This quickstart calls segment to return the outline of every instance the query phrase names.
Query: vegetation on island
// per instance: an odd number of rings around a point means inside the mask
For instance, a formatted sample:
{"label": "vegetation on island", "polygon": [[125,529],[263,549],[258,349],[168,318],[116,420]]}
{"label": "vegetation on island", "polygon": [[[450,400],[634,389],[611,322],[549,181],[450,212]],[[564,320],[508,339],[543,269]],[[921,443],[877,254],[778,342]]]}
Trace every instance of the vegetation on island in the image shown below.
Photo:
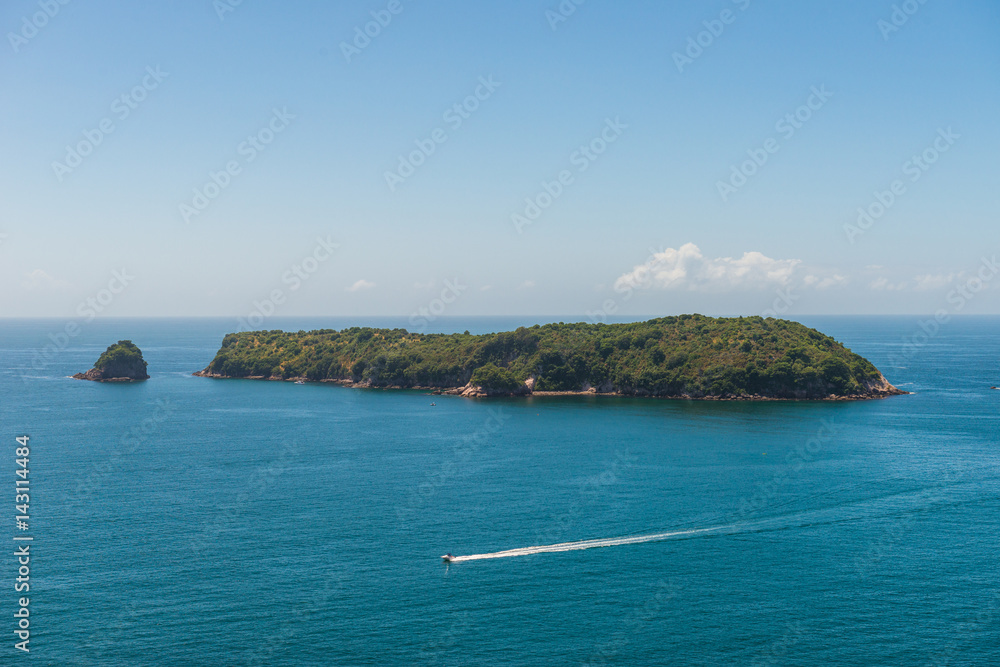
{"label": "vegetation on island", "polygon": [[100,356],[92,369],[86,373],[76,374],[73,378],[103,381],[113,381],[144,380],[149,378],[147,371],[147,362],[143,359],[141,351],[131,340],[121,340],[110,346]]}
{"label": "vegetation on island", "polygon": [[525,393],[525,380],[533,379],[533,391],[588,391],[640,395],[737,398],[741,397],[814,398],[898,394],[871,363],[828,336],[796,322],[762,317],[712,318],[694,314],[666,317],[631,324],[548,324],[483,335],[410,333],[403,329],[350,328],[342,330],[241,332],[226,335],[215,358],[201,374],[222,377],[342,381],[374,387],[404,387],[452,388],[474,385],[488,389],[487,393]]}
{"label": "vegetation on island", "polygon": [[144,369],[147,365],[142,356],[141,350],[130,340],[121,340],[116,343],[108,347],[105,352],[101,354],[94,366],[97,370],[105,371],[120,367],[131,367],[142,365]]}

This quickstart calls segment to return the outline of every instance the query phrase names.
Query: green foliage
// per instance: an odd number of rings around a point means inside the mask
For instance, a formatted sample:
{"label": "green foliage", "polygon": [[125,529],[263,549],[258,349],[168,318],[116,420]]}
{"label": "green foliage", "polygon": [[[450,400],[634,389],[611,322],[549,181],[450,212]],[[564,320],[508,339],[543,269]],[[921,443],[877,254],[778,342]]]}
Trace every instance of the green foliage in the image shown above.
{"label": "green foliage", "polygon": [[121,340],[107,348],[101,355],[93,367],[103,372],[111,369],[133,367],[137,368],[141,366],[144,371],[148,364],[143,359],[140,349],[130,340]]}
{"label": "green foliage", "polygon": [[838,392],[845,391],[850,385],[852,377],[851,369],[843,360],[835,357],[829,357],[821,362],[820,369],[823,379],[833,387]]}
{"label": "green foliage", "polygon": [[474,370],[471,376],[471,380],[472,384],[490,389],[511,391],[520,387],[524,384],[518,381],[510,372],[505,369],[500,368],[492,363],[489,363]]}
{"label": "green foliage", "polygon": [[709,396],[761,395],[788,398],[815,398],[864,392],[864,383],[880,376],[876,367],[827,336],[794,322],[756,317],[710,318],[699,315],[684,315],[628,324],[551,324],[492,334],[414,334],[402,329],[355,328],[291,333],[268,331],[228,334],[207,371],[233,377],[254,376],[365,381],[375,386],[424,387],[458,387],[470,382],[495,389],[516,389],[529,377],[536,378],[535,390],[579,390],[587,384],[633,394]]}

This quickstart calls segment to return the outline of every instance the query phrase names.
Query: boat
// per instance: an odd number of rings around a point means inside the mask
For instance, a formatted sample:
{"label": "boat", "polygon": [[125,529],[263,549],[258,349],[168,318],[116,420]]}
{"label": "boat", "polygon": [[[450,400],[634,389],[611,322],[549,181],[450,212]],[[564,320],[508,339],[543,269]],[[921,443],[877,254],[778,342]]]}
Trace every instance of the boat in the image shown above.
{"label": "boat", "polygon": [[436,406],[436,403],[433,402],[429,405],[432,406]]}
{"label": "boat", "polygon": [[448,553],[441,557],[444,562],[449,563],[453,562],[454,561],[454,557],[452,554]]}
{"label": "boat", "polygon": [[306,384],[304,380],[296,380],[294,384],[298,385],[302,385]]}

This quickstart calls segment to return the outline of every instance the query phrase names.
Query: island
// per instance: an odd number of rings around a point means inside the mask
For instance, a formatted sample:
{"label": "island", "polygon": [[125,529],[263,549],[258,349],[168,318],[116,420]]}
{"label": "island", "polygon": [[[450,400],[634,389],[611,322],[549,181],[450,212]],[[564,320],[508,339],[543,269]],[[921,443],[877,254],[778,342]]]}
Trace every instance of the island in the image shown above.
{"label": "island", "polygon": [[240,332],[227,334],[211,364],[194,374],[202,377],[329,382],[356,387],[422,389],[471,397],[585,394],[733,400],[799,399],[872,399],[907,393],[892,386],[875,366],[828,336],[794,321],[757,317],[715,318],[692,314],[624,324],[559,323],[518,328],[514,331],[486,334],[419,334],[400,329],[357,327],[341,330]]}
{"label": "island", "polygon": [[85,373],[78,373],[72,376],[75,379],[88,380],[102,382],[131,382],[149,379],[147,372],[147,362],[143,359],[141,351],[131,340],[121,340],[107,348],[98,359],[93,368]]}

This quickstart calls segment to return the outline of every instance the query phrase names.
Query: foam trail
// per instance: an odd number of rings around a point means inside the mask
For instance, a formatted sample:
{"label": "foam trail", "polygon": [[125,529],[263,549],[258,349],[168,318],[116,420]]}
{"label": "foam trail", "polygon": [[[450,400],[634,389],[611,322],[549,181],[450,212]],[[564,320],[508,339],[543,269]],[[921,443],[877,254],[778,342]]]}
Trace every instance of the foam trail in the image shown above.
{"label": "foam trail", "polygon": [[462,562],[487,559],[515,557],[544,553],[570,551],[650,542],[668,539],[672,537],[697,534],[718,531],[736,526],[720,526],[716,527],[627,537],[607,538],[586,540],[548,545],[527,547],[489,553],[460,556],[454,556],[451,562]]}

